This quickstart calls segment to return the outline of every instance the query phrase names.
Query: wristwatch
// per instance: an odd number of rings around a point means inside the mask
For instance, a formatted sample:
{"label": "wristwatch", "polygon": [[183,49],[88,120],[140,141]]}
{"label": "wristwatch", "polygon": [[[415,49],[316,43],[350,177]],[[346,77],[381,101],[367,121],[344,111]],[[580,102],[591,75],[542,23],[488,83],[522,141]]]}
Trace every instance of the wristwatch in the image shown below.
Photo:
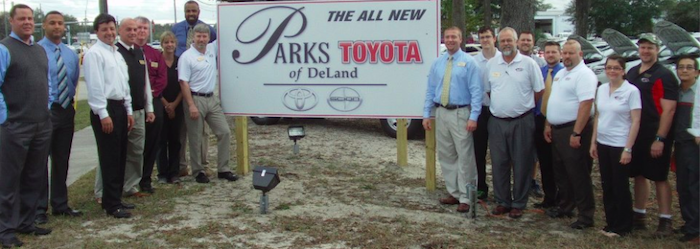
{"label": "wristwatch", "polygon": [[663,143],[667,142],[666,141],[666,138],[662,137],[663,136],[656,135],[655,140],[655,141],[659,141]]}
{"label": "wristwatch", "polygon": [[574,132],[572,134],[573,137],[579,137],[582,135],[580,133]]}
{"label": "wristwatch", "polygon": [[624,148],[623,151],[628,153],[632,153],[632,149],[630,148]]}

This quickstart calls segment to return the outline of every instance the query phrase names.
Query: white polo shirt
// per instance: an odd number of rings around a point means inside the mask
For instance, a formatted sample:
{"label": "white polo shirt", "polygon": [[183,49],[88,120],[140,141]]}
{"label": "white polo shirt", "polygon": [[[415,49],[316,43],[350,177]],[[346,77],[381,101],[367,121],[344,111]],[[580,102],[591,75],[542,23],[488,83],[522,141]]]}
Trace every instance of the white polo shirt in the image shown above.
{"label": "white polo shirt", "polygon": [[535,107],[534,93],[544,90],[544,85],[541,71],[537,64],[532,58],[521,55],[516,51],[517,54],[511,63],[506,63],[502,56],[492,58],[487,64],[484,76],[485,87],[485,92],[490,92],[491,101],[490,110],[495,117],[504,118],[513,118],[518,117],[531,110]]}
{"label": "white polo shirt", "polygon": [[178,66],[178,79],[189,83],[190,89],[192,92],[203,93],[211,93],[215,90],[217,74],[217,57],[216,59],[217,50],[216,41],[207,45],[205,53],[200,53],[194,46],[194,44],[179,57]]}
{"label": "white polo shirt", "polygon": [[[593,71],[587,67],[583,61],[582,61],[571,70],[565,68],[559,71],[554,77],[552,84],[552,88],[547,107],[547,120],[550,124],[557,125],[563,124],[577,120],[578,111],[580,102],[594,99],[598,80]],[[591,115],[594,115],[594,108],[591,108]]]}
{"label": "white polo shirt", "polygon": [[[487,64],[490,59],[486,59],[483,54],[483,51],[472,57],[476,60],[477,64],[481,70],[481,71],[484,76],[486,71],[485,69]],[[485,91],[482,100],[482,106],[489,106],[491,101],[487,93]],[[501,52],[497,49],[495,55],[491,59],[495,58],[500,57],[502,56]],[[483,87],[484,89],[485,87],[486,81],[482,81]]]}
{"label": "white polo shirt", "polygon": [[640,92],[636,87],[625,80],[620,87],[610,94],[610,87],[609,83],[601,85],[598,89],[596,100],[596,104],[598,112],[597,131],[597,142],[608,146],[617,147],[625,147],[626,145],[630,129],[632,124],[631,111],[642,108]]}

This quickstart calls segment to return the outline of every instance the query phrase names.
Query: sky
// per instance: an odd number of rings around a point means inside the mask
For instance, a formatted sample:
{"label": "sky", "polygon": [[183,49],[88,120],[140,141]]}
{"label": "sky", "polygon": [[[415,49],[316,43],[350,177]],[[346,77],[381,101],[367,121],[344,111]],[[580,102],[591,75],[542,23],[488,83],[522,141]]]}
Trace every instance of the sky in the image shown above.
{"label": "sky", "polygon": [[[108,11],[119,20],[126,17],[133,17],[141,15],[153,20],[159,24],[174,23],[176,19],[178,22],[184,20],[184,3],[188,0],[108,0]],[[45,13],[53,10],[57,10],[63,13],[72,15],[81,20],[86,18],[90,23],[99,13],[98,0],[31,0],[19,1],[15,0],[14,3],[24,3],[35,9],[41,8]],[[210,24],[216,23],[216,0],[197,0],[200,4],[200,20]],[[547,3],[551,4],[554,9],[564,10],[569,1],[565,0],[543,0]],[[10,11],[12,0],[2,0],[6,11]]]}

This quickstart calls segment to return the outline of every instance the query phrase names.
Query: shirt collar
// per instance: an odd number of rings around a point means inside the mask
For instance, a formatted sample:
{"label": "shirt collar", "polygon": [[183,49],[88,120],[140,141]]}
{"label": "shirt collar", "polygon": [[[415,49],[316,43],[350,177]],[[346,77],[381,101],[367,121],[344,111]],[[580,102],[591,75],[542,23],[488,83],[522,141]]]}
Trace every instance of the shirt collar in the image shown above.
{"label": "shirt collar", "polygon": [[43,46],[48,48],[50,51],[54,51],[57,48],[61,48],[62,50],[62,47],[60,47],[60,44],[56,44],[49,40],[48,38],[44,37],[38,42],[37,43]]}
{"label": "shirt collar", "polygon": [[566,69],[565,70],[569,72],[575,72],[579,70],[581,70],[581,68],[588,67],[584,64],[586,63],[582,60],[581,60],[578,65],[574,67],[574,68],[570,70]]}
{"label": "shirt collar", "polygon": [[100,46],[113,52],[114,52],[118,49],[112,44],[107,44],[98,39],[95,45]]}
{"label": "shirt collar", "polygon": [[124,43],[124,42],[120,40],[119,42],[122,46],[128,50],[130,50],[134,48],[134,45],[129,46]]}
{"label": "shirt collar", "polygon": [[[12,30],[10,36],[23,43],[25,42],[13,31]],[[34,37],[32,36],[30,36],[30,41],[29,45],[34,45]]]}
{"label": "shirt collar", "polygon": [[[517,54],[516,55],[512,61],[511,60],[511,64],[514,63],[522,61],[523,55],[519,53],[519,51],[515,50],[517,51],[513,51]],[[499,64],[508,64],[504,59],[505,54],[504,56],[501,51],[501,56],[498,57],[498,60]]]}

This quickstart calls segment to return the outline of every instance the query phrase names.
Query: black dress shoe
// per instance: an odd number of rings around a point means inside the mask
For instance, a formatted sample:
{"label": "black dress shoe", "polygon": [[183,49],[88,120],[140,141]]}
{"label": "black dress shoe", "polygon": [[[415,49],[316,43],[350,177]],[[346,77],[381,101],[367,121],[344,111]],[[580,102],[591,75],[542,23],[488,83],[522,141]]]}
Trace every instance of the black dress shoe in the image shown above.
{"label": "black dress shoe", "polygon": [[154,194],[155,191],[153,187],[151,186],[142,186],[141,188],[140,186],[141,192],[149,193],[150,194]]}
{"label": "black dress shoe", "polygon": [[48,218],[46,214],[44,213],[40,214],[37,214],[35,217],[35,224],[46,224],[48,222]]}
{"label": "black dress shoe", "polygon": [[2,248],[9,248],[16,247],[20,247],[24,244],[18,238],[14,237],[6,241],[2,241]]}
{"label": "black dress shoe", "polygon": [[550,203],[544,202],[540,202],[542,203],[537,203],[533,205],[534,208],[541,209],[548,209],[554,207],[555,207],[555,205]]}
{"label": "black dress shoe", "polygon": [[593,227],[593,225],[592,223],[588,223],[582,222],[577,220],[577,221],[571,224],[570,227],[574,229],[581,230],[587,228]]}
{"label": "black dress shoe", "polygon": [[43,228],[35,226],[33,228],[27,229],[18,229],[17,232],[21,234],[28,234],[37,236],[41,236],[50,234],[52,231],[51,229]]}
{"label": "black dress shoe", "polygon": [[560,209],[561,208],[555,207],[554,208],[547,210],[546,213],[549,217],[554,218],[562,218],[566,217],[570,218],[573,217],[573,213],[571,212],[565,212]]}
{"label": "black dress shoe", "polygon": [[81,211],[72,209],[70,208],[68,208],[65,210],[54,211],[53,210],[52,215],[56,216],[60,216],[77,217],[82,216],[83,213]]}
{"label": "black dress shoe", "polygon": [[238,177],[234,174],[230,172],[221,172],[223,173],[218,173],[218,178],[221,179],[225,179],[229,181],[234,181],[238,180]]}
{"label": "black dress shoe", "polygon": [[209,183],[210,181],[208,177],[207,177],[205,173],[201,172],[195,177],[196,182],[201,183]]}
{"label": "black dress shoe", "polygon": [[136,207],[136,205],[135,204],[125,203],[127,202],[122,202],[121,205],[122,208],[125,209],[135,209]]}
{"label": "black dress shoe", "polygon": [[111,216],[115,218],[131,218],[131,213],[130,213],[124,209],[116,209],[115,211],[111,212],[107,212],[107,215]]}

